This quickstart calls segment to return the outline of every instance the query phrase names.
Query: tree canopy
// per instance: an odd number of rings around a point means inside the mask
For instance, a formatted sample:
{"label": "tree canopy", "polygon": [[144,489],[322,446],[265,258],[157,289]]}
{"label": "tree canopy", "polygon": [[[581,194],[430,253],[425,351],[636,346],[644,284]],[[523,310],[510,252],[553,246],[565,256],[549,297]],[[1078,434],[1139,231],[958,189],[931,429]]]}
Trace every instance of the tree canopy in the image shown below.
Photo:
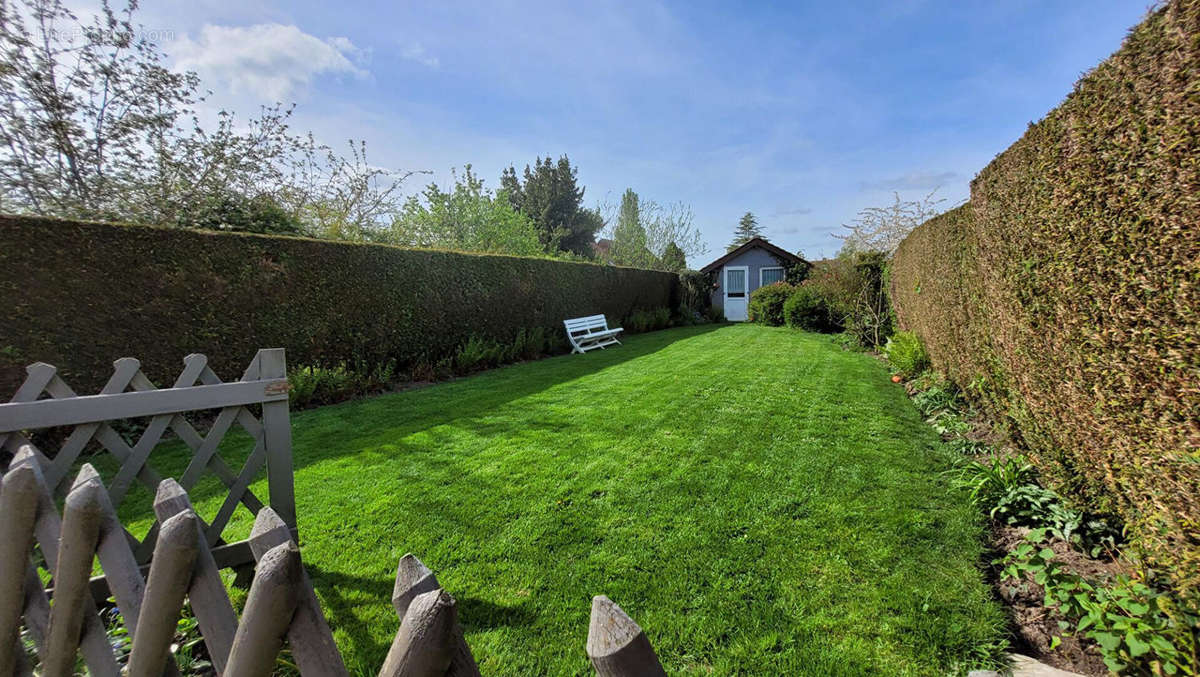
{"label": "tree canopy", "polygon": [[242,118],[221,110],[212,124],[202,124],[198,109],[205,99],[196,73],[171,71],[157,45],[145,37],[132,21],[138,4],[132,0],[120,11],[104,2],[90,19],[80,19],[60,0],[17,0],[0,6],[0,207],[8,211],[54,216],[260,232],[302,232],[320,236],[359,239],[384,222],[397,205],[400,184],[407,175],[369,165],[363,144],[352,144],[349,157],[287,129],[293,109],[281,106],[262,108],[256,117]]}
{"label": "tree canopy", "polygon": [[[701,256],[708,251],[701,233],[694,224],[692,209],[683,203],[674,203],[665,206],[651,200],[643,200],[631,187],[622,194],[620,205],[615,209],[609,204],[600,206],[601,211],[608,215],[608,234],[613,242],[609,257],[613,264],[667,270],[680,270],[686,267],[687,256]],[[681,257],[684,263],[677,263]]]}
{"label": "tree canopy", "polygon": [[727,247],[727,251],[731,251],[752,239],[756,237],[763,237],[763,232],[752,212],[747,211],[740,219],[735,231],[734,238],[731,244]]}
{"label": "tree canopy", "polygon": [[454,172],[454,186],[447,192],[434,183],[430,183],[420,196],[411,196],[386,232],[384,239],[396,244],[532,256],[543,252],[537,229],[531,219],[513,209],[507,195],[503,190],[496,194],[484,188],[482,179],[473,173],[471,165],[467,165],[462,176]]}
{"label": "tree canopy", "polygon": [[847,254],[866,252],[882,252],[890,257],[905,237],[914,229],[937,214],[940,205],[945,199],[934,199],[935,190],[918,200],[903,201],[897,193],[893,193],[894,199],[892,204],[882,207],[871,207],[861,210],[850,224],[842,225],[849,233],[833,235],[844,242],[840,253]]}
{"label": "tree canopy", "polygon": [[603,221],[598,213],[583,206],[585,189],[577,185],[577,169],[572,166],[567,156],[563,155],[555,162],[549,157],[537,158],[532,168],[527,165],[521,179],[512,166],[502,171],[501,185],[513,208],[530,218],[536,226],[539,239],[544,249],[550,253],[561,251],[592,259],[596,232],[603,228]]}
{"label": "tree canopy", "polygon": [[617,265],[645,268],[657,268],[658,260],[647,247],[647,234],[642,222],[639,195],[630,188],[624,192],[618,212],[615,226],[612,230],[612,244],[609,254],[610,261]]}
{"label": "tree canopy", "polygon": [[687,260],[685,252],[675,243],[671,241],[668,245],[661,259],[662,268],[665,270],[678,273],[687,269]]}

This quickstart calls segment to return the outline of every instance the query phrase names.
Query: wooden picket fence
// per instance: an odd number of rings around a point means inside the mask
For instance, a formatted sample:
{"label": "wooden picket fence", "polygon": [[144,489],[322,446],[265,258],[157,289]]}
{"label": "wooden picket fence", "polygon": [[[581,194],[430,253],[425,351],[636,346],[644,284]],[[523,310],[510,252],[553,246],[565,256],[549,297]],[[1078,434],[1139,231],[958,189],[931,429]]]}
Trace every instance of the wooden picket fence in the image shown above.
{"label": "wooden picket fence", "polygon": [[[0,592],[0,675],[32,675],[19,635],[22,619],[33,637],[40,660],[39,674],[49,677],[70,677],[79,651],[92,675],[99,677],[152,677],[179,673],[169,651],[185,599],[189,600],[216,673],[231,676],[270,676],[286,639],[301,675],[337,676],[348,675],[288,527],[270,507],[260,510],[248,541],[257,565],[240,621],[237,617],[187,493],[171,478],[159,484],[153,508],[162,525],[145,579],[97,472],[85,463],[67,495],[61,518],[34,450],[22,448],[0,484]],[[418,676],[480,676],[458,621],[455,600],[441,587],[432,571],[410,553],[399,560],[391,602],[401,623],[379,674],[383,677]],[[593,603],[586,649],[597,674],[606,677],[666,674],[644,632],[625,612],[604,596],[596,596]],[[132,641],[124,674],[114,657],[88,584],[94,558],[99,560]],[[53,607],[32,559],[35,541],[52,567]]]}
{"label": "wooden picket fence", "polygon": [[[194,353],[185,357],[183,370],[170,388],[159,388],[142,373],[139,360],[127,357],[115,360],[113,373],[97,395],[77,395],[50,364],[36,363],[27,367],[27,378],[8,403],[0,403],[0,473],[5,454],[27,446],[43,461],[43,476],[54,493],[61,495],[75,465],[90,444],[96,444],[121,465],[107,488],[110,502],[119,507],[136,479],[154,492],[164,478],[151,463],[151,454],[169,430],[192,451],[192,458],[177,482],[189,491],[208,473],[216,476],[229,491],[211,523],[204,526],[205,538],[221,568],[254,564],[247,541],[228,543],[223,538],[224,529],[240,504],[256,515],[264,504],[248,487],[266,465],[270,507],[295,533],[296,526],[286,364],[283,349],[259,349],[239,381],[224,383],[208,365],[206,356]],[[218,452],[222,441],[235,422],[254,439],[254,449],[236,474]],[[55,453],[47,454],[33,444],[27,433],[50,428],[72,429]],[[142,541],[126,532],[140,566],[150,561],[161,526],[157,522]],[[130,446],[113,426],[118,420],[149,418],[137,442]],[[186,414],[217,411],[205,435],[198,432]],[[249,407],[261,406],[261,420]]]}
{"label": "wooden picket fence", "polygon": [[[197,400],[195,377],[212,387],[220,383],[197,356],[189,356],[178,389],[195,391],[182,397],[176,389],[157,390],[136,378],[136,363],[118,361],[108,398],[138,393],[139,397],[99,402],[71,394],[50,370],[30,368],[33,386],[18,392],[12,404],[0,405],[0,444],[15,452],[0,484],[0,675],[70,676],[80,655],[94,677],[155,677],[180,674],[170,649],[185,600],[189,601],[210,659],[218,676],[270,676],[285,641],[302,675],[339,677],[348,674],[296,546],[289,434],[285,445],[277,425],[288,421],[282,352],[262,351],[239,383],[240,389],[209,390]],[[287,448],[287,460],[268,470],[271,507],[258,505],[254,527],[244,545],[256,565],[240,620],[220,576],[219,553],[229,553],[229,545],[213,539],[213,528],[197,516],[183,482],[157,476],[145,461],[165,429],[190,430],[176,420],[184,410],[222,407],[208,436],[187,442],[196,454],[191,467],[212,468],[216,445],[206,446],[228,411],[225,429],[236,419],[255,437],[260,459],[280,460],[269,452]],[[479,671],[459,624],[455,600],[440,585],[432,571],[411,554],[399,560],[391,603],[401,623],[380,672],[380,676],[479,676]],[[643,630],[606,596],[593,599],[586,651],[597,674],[605,677],[666,674]],[[43,425],[79,425],[63,445],[76,459],[82,447],[76,436],[95,436],[124,464],[108,488],[92,465],[84,463],[67,489],[58,458],[48,459],[23,432]],[[154,487],[156,528],[143,543],[132,537],[120,522],[115,509],[124,493],[118,480],[135,476]],[[125,665],[120,665],[107,636],[90,578],[96,559],[132,641]],[[154,417],[138,445],[115,444],[110,422],[129,411]],[[238,412],[256,401],[263,405],[263,422],[257,429]],[[34,641],[37,665],[31,664],[20,637],[23,626]],[[244,502],[249,480],[229,485],[231,500]],[[276,507],[276,484],[281,466],[287,470],[282,503]],[[67,490],[60,515],[55,496],[60,486]],[[38,563],[49,573],[50,588],[43,584]],[[53,399],[36,399],[45,388]],[[135,393],[122,393],[133,382]]]}

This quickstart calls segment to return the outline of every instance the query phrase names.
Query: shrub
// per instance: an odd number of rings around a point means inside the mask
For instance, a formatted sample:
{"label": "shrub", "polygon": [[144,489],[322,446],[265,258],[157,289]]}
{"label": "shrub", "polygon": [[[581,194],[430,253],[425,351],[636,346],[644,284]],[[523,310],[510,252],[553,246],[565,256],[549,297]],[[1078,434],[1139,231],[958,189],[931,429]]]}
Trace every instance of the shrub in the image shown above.
{"label": "shrub", "polygon": [[813,289],[820,295],[829,311],[830,331],[846,331],[860,348],[879,349],[893,331],[893,319],[887,287],[887,256],[879,252],[848,252],[833,259],[816,262],[804,285]]}
{"label": "shrub", "polygon": [[855,273],[855,296],[843,320],[845,330],[855,335],[862,346],[873,350],[881,348],[894,330],[894,316],[887,288],[888,268],[888,256],[881,252],[857,252],[851,255]]}
{"label": "shrub", "polygon": [[967,406],[956,386],[951,382],[946,380],[936,373],[931,371],[926,371],[917,377],[911,384],[914,389],[912,397],[914,404],[923,415],[928,418],[943,412],[960,413],[966,410]]}
{"label": "shrub", "polygon": [[833,319],[832,310],[827,300],[816,287],[809,285],[802,285],[795,288],[784,303],[783,312],[784,319],[787,326],[798,329],[817,332],[831,332],[837,330],[837,325]]}
{"label": "shrub", "polygon": [[1014,456],[1006,458],[994,457],[988,462],[971,461],[957,471],[956,485],[970,490],[970,499],[973,504],[989,513],[1000,503],[1003,498],[1025,485],[1033,484],[1037,472],[1024,456]]}
{"label": "shrub", "polygon": [[453,357],[452,364],[456,373],[465,374],[495,366],[503,362],[508,355],[507,348],[495,341],[472,335],[464,345],[460,347]]}
{"label": "shrub", "polygon": [[659,308],[652,310],[644,310],[633,313],[622,322],[622,327],[626,333],[639,333],[658,330],[669,327],[671,323],[671,311],[667,308]]}
{"label": "shrub", "polygon": [[289,400],[292,408],[303,408],[341,401],[355,396],[365,389],[365,379],[347,369],[345,363],[332,367],[309,366],[289,369],[288,379],[290,387]]}
{"label": "shrub", "polygon": [[679,305],[682,313],[688,316],[705,315],[711,306],[713,278],[711,274],[701,273],[697,271],[684,271],[679,273],[680,290],[679,295]]}
{"label": "shrub", "polygon": [[1116,511],[1125,519],[1144,559],[1173,577],[1181,593],[1200,609],[1200,467],[1195,454],[1200,406],[1195,387],[1200,341],[1200,309],[1195,290],[1200,274],[1200,242],[1195,225],[1200,219],[1199,111],[1194,98],[1200,67],[1200,1],[1181,0],[1164,4],[1130,32],[1120,50],[1080,79],[1071,95],[980,172],[972,183],[969,203],[917,227],[894,254],[892,289],[900,322],[923,338],[934,365],[973,393],[982,407],[1018,435],[1046,478],[1074,502],[1102,512]]}
{"label": "shrub", "polygon": [[1002,458],[994,456],[988,462],[970,461],[956,471],[956,486],[969,489],[971,502],[996,522],[1012,526],[1023,526],[1047,529],[1058,538],[1086,551],[1095,556],[1101,551],[1115,548],[1120,539],[1120,530],[1111,519],[1081,511],[1068,506],[1058,493],[1039,484],[1034,466],[1024,455]]}
{"label": "shrub", "polygon": [[784,322],[783,306],[795,288],[785,282],[777,282],[759,288],[751,292],[748,307],[748,317],[749,321],[770,326],[782,326]]}
{"label": "shrub", "polygon": [[[1045,604],[1056,608],[1065,621],[1059,623],[1065,635],[1081,635],[1096,642],[1106,666],[1115,674],[1160,675],[1195,675],[1200,673],[1200,640],[1196,630],[1200,625],[1200,615],[1179,606],[1169,591],[1155,585],[1152,580],[1120,575],[1107,582],[1090,581],[1069,571],[1056,559],[1054,550],[1048,547],[1048,529],[1034,529],[1026,536],[1026,540],[1003,559],[1002,578],[1023,587],[1028,579],[1043,587]],[[1050,644],[1054,648],[1060,640],[1056,636]]]}
{"label": "shrub", "polygon": [[676,274],[539,258],[461,253],[275,236],[103,224],[0,216],[0,305],[7,309],[0,355],[0,396],[8,397],[24,379],[24,364],[35,359],[51,363],[80,392],[96,392],[111,374],[113,359],[124,356],[138,357],[147,376],[161,385],[177,378],[181,357],[194,352],[204,353],[219,377],[235,379],[260,347],[284,347],[290,365],[350,368],[392,363],[395,369],[427,371],[456,352],[471,336],[508,345],[521,330],[541,329],[561,343],[563,319],[602,313],[612,321],[638,309],[670,307],[678,301]]}
{"label": "shrub", "polygon": [[858,293],[859,280],[851,259],[846,256],[815,262],[804,285],[816,291],[825,302],[830,311],[831,320],[839,329],[844,327],[844,318],[849,315]]}
{"label": "shrub", "polygon": [[900,331],[890,337],[884,347],[884,354],[897,373],[906,379],[914,377],[927,369],[930,365],[929,358],[920,339],[915,333],[908,331]]}
{"label": "shrub", "polygon": [[518,333],[512,349],[512,355],[513,359],[533,360],[549,352],[550,348],[547,343],[546,332],[541,326],[529,330],[521,329]]}

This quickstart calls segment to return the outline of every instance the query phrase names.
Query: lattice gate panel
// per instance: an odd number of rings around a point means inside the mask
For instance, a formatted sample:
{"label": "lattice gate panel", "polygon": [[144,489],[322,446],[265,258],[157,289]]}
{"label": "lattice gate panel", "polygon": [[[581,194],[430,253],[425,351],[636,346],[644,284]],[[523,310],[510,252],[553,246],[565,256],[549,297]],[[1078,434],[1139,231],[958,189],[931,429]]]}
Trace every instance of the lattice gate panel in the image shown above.
{"label": "lattice gate panel", "polygon": [[[27,378],[8,404],[0,404],[0,448],[14,454],[22,447],[37,457],[48,486],[61,496],[67,492],[70,476],[88,445],[94,442],[114,459],[119,466],[105,490],[112,505],[118,508],[138,481],[153,493],[165,478],[152,464],[153,451],[170,431],[191,451],[187,467],[176,480],[184,491],[191,491],[207,473],[217,478],[228,493],[209,524],[200,523],[204,537],[221,567],[238,566],[254,562],[247,540],[228,544],[221,537],[239,504],[256,516],[265,504],[249,487],[259,473],[266,467],[270,506],[295,535],[296,527],[285,355],[283,349],[259,350],[238,381],[225,383],[209,368],[206,356],[194,353],[184,358],[182,371],[169,388],[158,388],[141,370],[140,362],[133,358],[119,358],[105,386],[96,395],[78,395],[51,364],[36,363],[27,367]],[[219,454],[222,440],[235,424],[253,439],[253,451],[237,471]],[[62,427],[72,428],[52,458],[31,442],[32,431]],[[162,526],[157,519],[142,541],[125,531],[140,566],[150,561]],[[130,445],[112,425],[116,421],[147,418],[148,422],[136,442]],[[218,412],[207,432],[201,434],[183,414],[210,410]],[[249,408],[260,404],[261,418]]]}

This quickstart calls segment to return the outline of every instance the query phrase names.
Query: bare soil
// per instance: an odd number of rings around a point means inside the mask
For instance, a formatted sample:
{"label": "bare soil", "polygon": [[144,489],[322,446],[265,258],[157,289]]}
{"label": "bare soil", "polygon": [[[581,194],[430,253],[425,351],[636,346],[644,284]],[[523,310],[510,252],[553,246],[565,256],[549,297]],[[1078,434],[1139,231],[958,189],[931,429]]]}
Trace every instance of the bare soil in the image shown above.
{"label": "bare soil", "polygon": [[[988,536],[991,553],[987,564],[989,576],[997,596],[1009,613],[1013,634],[1011,638],[1015,652],[1029,656],[1058,669],[1090,676],[1102,676],[1110,674],[1102,659],[1097,644],[1089,639],[1064,634],[1058,623],[1066,619],[1054,609],[1044,605],[1044,588],[1028,578],[1019,584],[1001,578],[1001,566],[996,563],[1021,544],[1029,532],[1028,528],[993,524]],[[1049,544],[1056,554],[1055,559],[1069,572],[1094,581],[1108,580],[1122,571],[1116,560],[1092,558],[1074,549],[1069,543],[1055,539]],[[982,416],[976,415],[968,418],[971,428],[963,437],[986,444],[1002,457],[1018,454],[1007,434]],[[1054,637],[1060,637],[1058,646],[1052,649],[1051,642]],[[912,384],[904,385],[913,396]],[[953,436],[942,436],[949,441]]]}
{"label": "bare soil", "polygon": [[[1000,579],[1000,565],[994,565],[991,574],[998,597],[1007,607],[1014,631],[1014,650],[1057,668],[1085,675],[1103,676],[1109,673],[1094,642],[1083,638],[1063,634],[1058,624],[1065,619],[1053,609],[1044,606],[1044,589],[1029,578],[1019,583]],[[1090,558],[1061,541],[1053,541],[1050,546],[1056,554],[1055,560],[1061,563],[1067,571],[1092,580],[1105,580],[1120,572],[1120,566],[1116,562]],[[1029,528],[995,525],[989,535],[996,559],[1000,559],[1023,542]],[[1061,638],[1059,645],[1051,650],[1051,639],[1057,636]]]}

